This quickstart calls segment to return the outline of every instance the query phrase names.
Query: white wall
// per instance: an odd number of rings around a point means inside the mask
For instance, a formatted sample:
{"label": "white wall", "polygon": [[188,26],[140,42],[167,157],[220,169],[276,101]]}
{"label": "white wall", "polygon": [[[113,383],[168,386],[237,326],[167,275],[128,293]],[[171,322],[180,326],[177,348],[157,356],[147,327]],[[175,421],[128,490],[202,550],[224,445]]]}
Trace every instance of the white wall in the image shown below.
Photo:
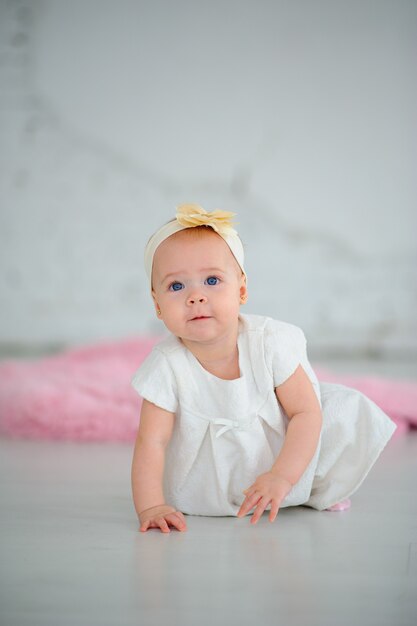
{"label": "white wall", "polygon": [[154,316],[142,267],[142,249],[151,232],[173,216],[175,205],[187,201],[238,212],[239,230],[246,245],[250,298],[245,311],[271,315],[303,326],[313,351],[417,354],[416,208],[416,2],[403,0],[311,1],[258,0],[188,1],[17,0],[0,2],[0,158],[1,214],[0,343],[37,344],[82,342],[162,330]]}

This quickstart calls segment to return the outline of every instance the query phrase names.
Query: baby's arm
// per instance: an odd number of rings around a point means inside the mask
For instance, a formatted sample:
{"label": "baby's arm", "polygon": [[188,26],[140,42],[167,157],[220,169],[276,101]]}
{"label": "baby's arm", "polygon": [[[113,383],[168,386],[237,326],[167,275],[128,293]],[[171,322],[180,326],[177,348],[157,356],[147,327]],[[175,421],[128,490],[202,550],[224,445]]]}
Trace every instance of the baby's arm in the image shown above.
{"label": "baby's arm", "polygon": [[132,462],[132,489],[135,508],[141,524],[140,530],[145,531],[149,528],[158,527],[164,532],[169,532],[169,523],[179,530],[186,530],[186,524],[183,514],[170,505],[166,504],[163,491],[163,477],[166,447],[171,437],[174,423],[175,415],[143,399],[140,421]]}
{"label": "baby's arm", "polygon": [[251,523],[256,523],[270,502],[271,504],[270,521],[274,520],[278,512],[280,504],[289,492],[294,484],[298,482],[313,457],[318,445],[322,423],[322,415],[320,405],[310,380],[300,365],[291,377],[275,390],[277,397],[289,419],[287,430],[283,446],[277,458],[270,471],[258,477],[254,484],[244,491],[246,498],[238,513],[239,517],[247,514],[257,504]]}
{"label": "baby's arm", "polygon": [[284,477],[293,485],[300,479],[314,455],[318,445],[322,424],[322,414],[320,405],[311,382],[303,369],[300,365],[293,375],[275,390],[277,397],[289,419],[287,430],[283,446],[273,466],[271,471]]}

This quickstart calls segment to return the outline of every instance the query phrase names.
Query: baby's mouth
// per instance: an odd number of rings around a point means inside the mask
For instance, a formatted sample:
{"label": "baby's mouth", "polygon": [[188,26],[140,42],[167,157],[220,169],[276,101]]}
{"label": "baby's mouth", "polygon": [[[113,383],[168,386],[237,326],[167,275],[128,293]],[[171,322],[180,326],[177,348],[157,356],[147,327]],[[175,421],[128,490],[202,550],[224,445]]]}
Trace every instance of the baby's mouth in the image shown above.
{"label": "baby's mouth", "polygon": [[201,320],[210,319],[210,316],[198,316],[191,318],[190,322],[191,321],[196,321]]}

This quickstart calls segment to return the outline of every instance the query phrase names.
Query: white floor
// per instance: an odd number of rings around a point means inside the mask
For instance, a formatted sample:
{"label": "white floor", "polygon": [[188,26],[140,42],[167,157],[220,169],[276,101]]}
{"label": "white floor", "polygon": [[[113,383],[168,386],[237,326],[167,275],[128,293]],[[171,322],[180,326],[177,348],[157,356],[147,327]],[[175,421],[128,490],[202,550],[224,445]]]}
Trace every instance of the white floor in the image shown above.
{"label": "white floor", "polygon": [[43,443],[0,440],[0,625],[5,626],[162,625],[219,625],[352,626],[416,626],[417,614],[417,432],[391,442],[352,501],[352,510],[342,513],[319,512],[303,507],[283,509],[272,525],[265,514],[256,527],[249,524],[249,518],[214,518],[187,516],[188,532],[163,534],[156,530],[139,534],[130,498],[130,445]]}

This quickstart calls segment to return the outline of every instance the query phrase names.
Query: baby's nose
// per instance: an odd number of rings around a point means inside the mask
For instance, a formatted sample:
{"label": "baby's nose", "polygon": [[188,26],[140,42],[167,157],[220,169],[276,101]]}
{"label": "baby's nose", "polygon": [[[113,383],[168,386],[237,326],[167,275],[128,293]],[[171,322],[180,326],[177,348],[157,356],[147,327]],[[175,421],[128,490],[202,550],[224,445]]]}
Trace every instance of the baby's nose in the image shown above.
{"label": "baby's nose", "polygon": [[203,304],[207,302],[207,297],[201,294],[195,295],[197,294],[191,294],[187,299],[187,304],[189,305],[193,305],[198,303]]}

